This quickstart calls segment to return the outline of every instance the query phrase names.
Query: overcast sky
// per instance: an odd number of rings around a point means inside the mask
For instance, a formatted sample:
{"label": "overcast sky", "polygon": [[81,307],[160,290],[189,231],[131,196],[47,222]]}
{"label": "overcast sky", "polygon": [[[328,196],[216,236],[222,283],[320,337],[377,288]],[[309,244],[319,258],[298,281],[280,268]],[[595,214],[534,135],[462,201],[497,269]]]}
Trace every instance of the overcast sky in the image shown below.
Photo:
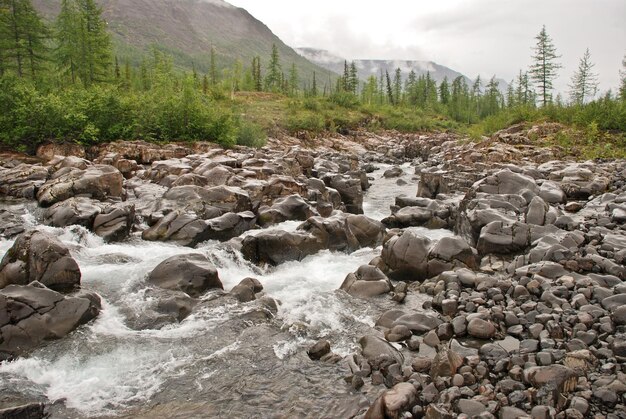
{"label": "overcast sky", "polygon": [[570,78],[586,48],[590,49],[591,57],[599,77],[601,91],[617,88],[622,57],[626,54],[626,0],[388,0],[384,1],[324,0],[304,1],[284,0],[226,0],[235,5],[244,8],[264,23],[287,44],[293,47],[313,47],[327,50],[347,59],[367,58],[431,60],[461,72],[472,79],[478,74],[487,78],[494,74],[508,81],[514,78],[519,69],[527,69],[531,61],[532,48],[536,42],[534,38],[544,24],[561,57],[560,77],[555,84],[559,90],[566,91]]}

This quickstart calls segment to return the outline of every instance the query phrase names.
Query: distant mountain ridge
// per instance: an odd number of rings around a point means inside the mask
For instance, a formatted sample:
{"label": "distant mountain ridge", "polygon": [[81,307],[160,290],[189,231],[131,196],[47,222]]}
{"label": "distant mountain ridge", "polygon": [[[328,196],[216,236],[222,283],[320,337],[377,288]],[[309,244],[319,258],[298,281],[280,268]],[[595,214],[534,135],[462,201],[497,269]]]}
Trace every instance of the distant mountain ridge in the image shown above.
{"label": "distant mountain ridge", "polygon": [[[405,81],[412,69],[418,77],[429,73],[432,78],[439,83],[447,77],[450,83],[456,78],[460,76],[464,77],[470,86],[473,81],[465,75],[447,67],[431,61],[405,60],[390,60],[364,59],[348,60],[333,54],[326,50],[306,47],[308,48],[295,48],[295,50],[305,58],[314,63],[338,74],[343,74],[345,60],[349,63],[353,61],[357,67],[359,78],[365,81],[372,75],[378,77],[387,71],[392,78],[397,68],[401,68],[402,78]],[[506,92],[508,85],[504,80],[496,78],[499,83],[499,87],[502,92]],[[483,80],[483,85],[487,84],[488,80]]]}
{"label": "distant mountain ridge", "polygon": [[[222,0],[96,0],[103,9],[103,15],[113,36],[117,54],[123,59],[129,58],[137,64],[153,47],[172,55],[176,66],[189,69],[194,65],[200,72],[208,71],[211,47],[215,48],[219,68],[230,68],[238,58],[245,67],[249,67],[254,56],[261,56],[263,73],[265,73],[273,43],[278,47],[283,70],[286,75],[294,62],[302,80],[310,80],[314,71],[321,75],[330,72],[310,62],[280,40],[268,27],[245,10],[234,6]],[[34,6],[46,17],[50,20],[54,19],[60,10],[60,0],[33,0]]]}

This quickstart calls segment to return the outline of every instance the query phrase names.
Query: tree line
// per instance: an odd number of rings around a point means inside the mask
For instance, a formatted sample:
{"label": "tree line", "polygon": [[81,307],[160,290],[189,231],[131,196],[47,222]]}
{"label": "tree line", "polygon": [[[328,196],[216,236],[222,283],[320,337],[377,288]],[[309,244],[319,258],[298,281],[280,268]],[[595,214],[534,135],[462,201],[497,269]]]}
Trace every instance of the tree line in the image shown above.
{"label": "tree line", "polygon": [[596,100],[598,82],[589,50],[584,53],[570,83],[570,100],[566,104],[559,95],[553,97],[553,83],[561,67],[556,49],[544,26],[537,36],[530,69],[520,72],[503,93],[495,76],[485,82],[479,76],[472,81],[462,76],[437,82],[429,73],[418,75],[412,70],[405,79],[400,69],[361,80],[355,63],[344,61],[344,72],[334,79],[324,77],[323,83],[315,72],[310,79],[301,77],[294,62],[286,70],[282,67],[278,48],[274,44],[265,64],[260,56],[253,57],[247,66],[239,60],[228,66],[219,65],[217,48],[210,46],[209,66],[202,75],[194,65],[186,72],[174,69],[171,57],[155,49],[135,65],[116,56],[102,11],[93,0],[61,0],[60,12],[55,21],[47,25],[29,0],[0,0],[0,139],[3,143],[30,147],[42,141],[54,139],[75,140],[87,143],[132,138],[162,141],[207,139],[227,145],[242,143],[258,144],[263,133],[234,112],[227,103],[240,91],[277,93],[296,100],[321,100],[346,108],[362,107],[369,112],[384,108],[411,109],[444,116],[463,124],[471,124],[515,110],[525,109],[584,108],[588,119],[602,117],[608,122],[600,124],[601,128],[626,130],[626,58],[624,59],[619,93],[614,97],[611,92]]}

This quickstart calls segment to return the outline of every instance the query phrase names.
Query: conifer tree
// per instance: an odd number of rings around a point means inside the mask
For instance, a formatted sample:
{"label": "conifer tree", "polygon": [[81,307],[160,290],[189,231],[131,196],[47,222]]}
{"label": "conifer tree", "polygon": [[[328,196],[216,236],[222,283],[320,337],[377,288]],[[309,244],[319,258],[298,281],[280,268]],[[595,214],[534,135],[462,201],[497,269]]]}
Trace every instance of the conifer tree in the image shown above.
{"label": "conifer tree", "polygon": [[270,59],[268,66],[268,73],[265,79],[265,85],[268,90],[278,92],[282,87],[282,74],[279,56],[279,52],[277,46],[273,43]]}
{"label": "conifer tree", "polygon": [[392,86],[391,79],[387,70],[385,70],[386,86],[388,100],[390,104],[395,105],[396,101],[393,94],[393,88]]}
{"label": "conifer tree", "polygon": [[395,100],[394,104],[399,104],[402,100],[401,101],[402,91],[402,85],[401,70],[400,68],[396,68],[394,75],[393,84],[393,99]]}
{"label": "conifer tree", "polygon": [[528,74],[527,72],[523,72],[520,70],[517,78],[516,85],[516,103],[520,105],[526,105],[534,103],[533,95],[530,86]]}
{"label": "conifer tree", "polygon": [[1,0],[0,5],[0,74],[12,68],[19,77],[29,76],[34,79],[38,76],[47,58],[48,51],[46,42],[49,37],[49,31],[32,5],[30,0]]}
{"label": "conifer tree", "polygon": [[560,56],[557,55],[555,46],[547,33],[544,25],[541,31],[536,37],[537,43],[534,49],[533,62],[530,68],[530,76],[537,86],[539,90],[539,94],[542,105],[545,106],[551,102],[551,92],[553,88],[553,81],[557,76],[557,72],[562,66],[556,61]]}
{"label": "conifer tree", "polygon": [[218,81],[218,77],[216,65],[216,55],[215,48],[211,45],[210,56],[209,72],[210,82],[211,86],[214,87],[217,85]]}
{"label": "conifer tree", "polygon": [[289,74],[289,92],[291,96],[294,96],[298,94],[299,86],[299,77],[297,69],[295,63],[292,63]]}
{"label": "conifer tree", "polygon": [[318,94],[317,83],[316,78],[316,74],[314,70],[313,74],[311,91],[311,95],[315,98]]}
{"label": "conifer tree", "polygon": [[353,60],[350,65],[349,72],[349,91],[354,94],[356,95],[358,90],[359,82],[357,69],[355,64]]}
{"label": "conifer tree", "polygon": [[580,60],[578,68],[572,77],[570,86],[570,97],[573,102],[579,105],[584,104],[587,98],[593,98],[597,92],[598,82],[598,78],[597,74],[593,73],[593,69],[594,65],[591,61],[591,59],[588,47]]}
{"label": "conifer tree", "polygon": [[439,89],[439,94],[440,100],[442,104],[446,105],[449,103],[450,99],[450,91],[447,76],[444,78],[440,84]]}

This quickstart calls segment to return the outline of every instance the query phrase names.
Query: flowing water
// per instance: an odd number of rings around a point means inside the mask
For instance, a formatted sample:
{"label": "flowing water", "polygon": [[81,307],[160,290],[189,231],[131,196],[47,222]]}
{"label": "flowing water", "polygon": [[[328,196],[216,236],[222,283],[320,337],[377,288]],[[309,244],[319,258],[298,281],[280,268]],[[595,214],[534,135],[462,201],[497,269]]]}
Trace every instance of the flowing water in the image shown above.
{"label": "flowing water", "polygon": [[[0,392],[4,398],[21,397],[25,400],[40,400],[54,403],[50,409],[52,417],[263,417],[346,417],[354,414],[376,396],[378,389],[367,386],[357,393],[341,379],[349,373],[342,362],[333,365],[310,361],[305,349],[321,337],[331,340],[333,352],[342,355],[353,353],[358,346],[358,338],[371,330],[376,319],[385,310],[396,306],[386,297],[362,300],[337,291],[346,275],[380,254],[380,249],[363,249],[351,254],[324,251],[298,262],[289,262],[273,268],[260,268],[244,261],[239,253],[217,242],[207,242],[193,249],[168,244],[142,241],[138,236],[119,244],[107,244],[81,227],[55,228],[38,226],[56,235],[68,245],[82,272],[82,287],[101,295],[104,307],[96,320],[63,339],[51,343],[24,358],[0,365]],[[162,324],[154,320],[155,291],[145,281],[146,275],[161,261],[173,255],[193,252],[204,254],[215,263],[226,292],[246,277],[255,277],[264,285],[264,294],[278,301],[278,315],[267,321],[266,309],[259,301],[243,304],[218,297],[220,293],[210,292],[203,296],[191,315],[179,323]],[[370,175],[375,179],[363,202],[365,214],[379,220],[389,214],[389,206],[398,194],[415,195],[415,185],[409,166],[404,165],[406,185],[398,186],[395,180],[381,177],[386,165]],[[411,294],[405,305],[409,308],[419,308],[426,297]],[[36,210],[29,206],[24,224],[36,225]],[[433,238],[451,235],[449,231],[420,230]],[[294,230],[300,222],[287,222],[271,228]],[[10,248],[12,241],[0,241],[0,256]]]}

